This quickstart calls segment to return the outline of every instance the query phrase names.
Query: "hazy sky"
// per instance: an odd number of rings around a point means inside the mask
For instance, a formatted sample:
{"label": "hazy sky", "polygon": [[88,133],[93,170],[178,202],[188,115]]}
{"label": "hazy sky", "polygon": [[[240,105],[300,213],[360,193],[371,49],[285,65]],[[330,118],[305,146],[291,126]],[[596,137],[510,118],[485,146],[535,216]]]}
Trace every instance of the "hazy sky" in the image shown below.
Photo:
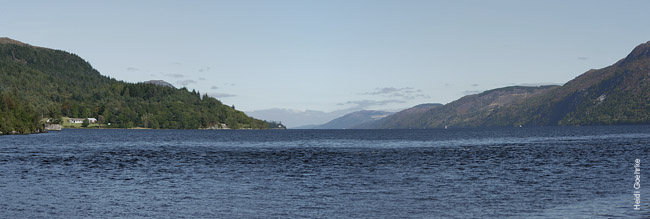
{"label": "hazy sky", "polygon": [[10,1],[2,3],[0,34],[33,45],[65,50],[80,55],[103,74],[129,82],[159,79],[215,96],[225,103],[247,111],[274,108],[332,111],[348,108],[383,109],[402,109],[421,103],[447,103],[467,94],[503,86],[519,84],[563,83],[592,68],[602,68],[627,55],[636,45],[650,40],[650,1],[408,1],[351,0],[337,1],[250,1]]}

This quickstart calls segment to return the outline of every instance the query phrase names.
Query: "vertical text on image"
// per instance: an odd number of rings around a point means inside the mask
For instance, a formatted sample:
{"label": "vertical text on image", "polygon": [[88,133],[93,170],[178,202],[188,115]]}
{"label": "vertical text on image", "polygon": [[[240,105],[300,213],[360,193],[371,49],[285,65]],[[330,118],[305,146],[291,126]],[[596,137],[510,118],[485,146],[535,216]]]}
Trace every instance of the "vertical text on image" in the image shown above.
{"label": "vertical text on image", "polygon": [[634,168],[634,186],[633,184],[634,192],[634,201],[635,199],[634,206],[634,210],[640,210],[641,202],[641,196],[640,192],[641,184],[641,177],[640,171],[641,173],[640,163],[640,159],[635,159]]}

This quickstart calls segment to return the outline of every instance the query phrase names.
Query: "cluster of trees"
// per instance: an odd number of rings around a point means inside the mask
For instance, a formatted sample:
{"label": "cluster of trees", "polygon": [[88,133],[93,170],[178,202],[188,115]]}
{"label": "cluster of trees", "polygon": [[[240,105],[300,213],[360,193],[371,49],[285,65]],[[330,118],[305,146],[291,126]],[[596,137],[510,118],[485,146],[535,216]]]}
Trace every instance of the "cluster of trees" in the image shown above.
{"label": "cluster of trees", "polygon": [[13,93],[9,93],[3,92],[0,88],[0,133],[6,134],[14,132],[26,134],[29,133],[33,133],[42,131],[42,127],[40,124],[40,116],[33,108],[33,107],[27,104]]}
{"label": "cluster of trees", "polygon": [[92,117],[97,118],[99,123],[109,124],[113,127],[127,128],[138,127],[161,129],[193,129],[210,127],[223,123],[229,127],[236,129],[244,128],[261,129],[267,128],[268,124],[264,121],[258,120],[247,116],[242,112],[223,104],[217,99],[210,97],[206,94],[202,95],[195,91],[189,91],[184,88],[178,89],[151,84],[109,83],[111,84],[95,90],[94,94],[75,96],[62,102],[60,106],[60,113],[66,116],[84,118]]}
{"label": "cluster of trees", "polygon": [[[575,111],[571,112],[559,122],[560,124],[569,125],[583,124],[590,125],[632,124],[650,124],[650,77],[648,77],[646,72],[650,72],[650,63],[647,63],[645,70],[637,73],[626,71],[620,71],[615,73],[613,77],[583,91],[577,92],[575,96],[579,97],[574,103]],[[640,72],[644,75],[638,77]],[[639,67],[638,70],[643,70]]]}
{"label": "cluster of trees", "polygon": [[28,45],[0,44],[0,90],[16,90],[14,95],[21,102],[28,104],[36,114],[51,118],[59,119],[63,116],[78,118],[96,117],[99,123],[112,125],[106,127],[130,128],[137,127],[168,129],[198,129],[223,124],[235,129],[247,128],[256,129],[266,129],[275,124],[249,117],[242,112],[223,104],[218,100],[193,90],[189,91],[185,88],[174,88],[142,83],[128,83],[103,76],[87,62],[76,55],[64,51],[33,47]]}
{"label": "cluster of trees", "polygon": [[267,128],[270,129],[286,129],[286,126],[284,125],[279,121],[267,121]]}

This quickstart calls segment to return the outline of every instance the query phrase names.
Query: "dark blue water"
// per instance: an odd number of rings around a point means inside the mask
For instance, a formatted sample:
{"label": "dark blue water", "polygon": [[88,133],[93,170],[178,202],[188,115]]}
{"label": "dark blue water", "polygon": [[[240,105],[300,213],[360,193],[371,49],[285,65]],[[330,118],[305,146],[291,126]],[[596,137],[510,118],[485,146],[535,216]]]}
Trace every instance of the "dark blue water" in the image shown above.
{"label": "dark blue water", "polygon": [[[0,218],[101,218],[110,217],[197,218],[433,218],[441,217],[466,218],[496,217],[538,218],[637,218],[650,216],[650,181],[645,178],[650,161],[650,126],[618,126],[614,127],[577,127],[425,130],[271,130],[267,131],[147,130],[67,130],[36,135],[0,136]],[[641,211],[634,211],[634,159],[641,159]]]}

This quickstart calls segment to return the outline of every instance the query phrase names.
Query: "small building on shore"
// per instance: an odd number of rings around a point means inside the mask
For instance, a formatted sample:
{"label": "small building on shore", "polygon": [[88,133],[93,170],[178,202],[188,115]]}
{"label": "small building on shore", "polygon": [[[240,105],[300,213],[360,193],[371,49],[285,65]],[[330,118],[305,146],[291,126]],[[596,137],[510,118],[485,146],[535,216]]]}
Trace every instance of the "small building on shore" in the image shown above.
{"label": "small building on shore", "polygon": [[79,118],[71,118],[70,117],[69,122],[75,124],[79,124],[83,123],[83,120],[85,119]]}
{"label": "small building on shore", "polygon": [[[75,124],[79,124],[84,123],[82,122],[86,119],[82,118],[71,118],[70,117],[69,122]],[[87,118],[90,124],[91,123],[96,123],[97,121],[97,119],[95,118]]]}

